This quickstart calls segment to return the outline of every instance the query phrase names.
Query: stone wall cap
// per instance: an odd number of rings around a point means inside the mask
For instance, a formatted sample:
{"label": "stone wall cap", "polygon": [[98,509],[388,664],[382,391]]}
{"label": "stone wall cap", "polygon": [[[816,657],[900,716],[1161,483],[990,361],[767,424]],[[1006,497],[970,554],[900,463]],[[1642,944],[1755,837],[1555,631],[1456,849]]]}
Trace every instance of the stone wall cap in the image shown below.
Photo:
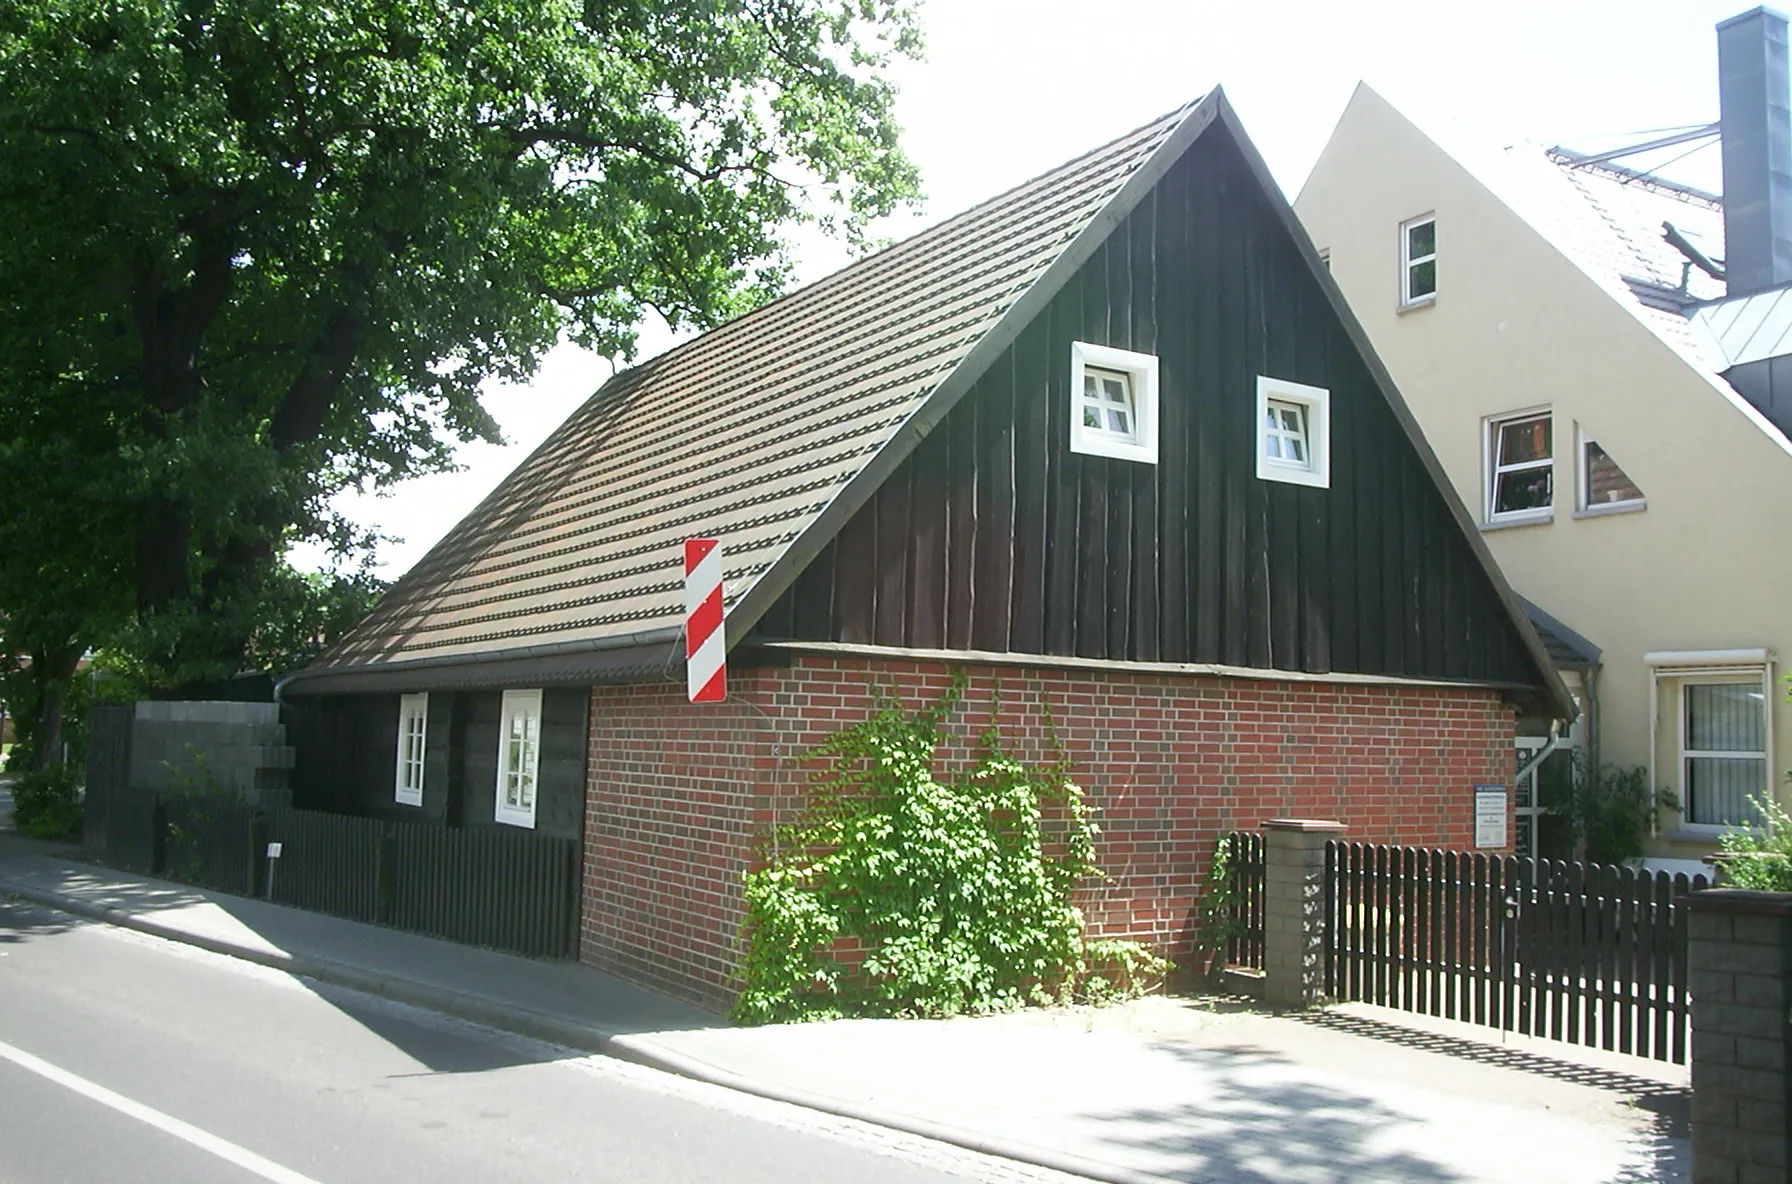
{"label": "stone wall cap", "polygon": [[1349,828],[1344,824],[1334,821],[1303,819],[1280,818],[1265,821],[1260,825],[1264,829],[1310,832],[1343,833]]}
{"label": "stone wall cap", "polygon": [[1692,892],[1685,899],[1693,911],[1733,914],[1792,916],[1792,893],[1726,888],[1716,888]]}

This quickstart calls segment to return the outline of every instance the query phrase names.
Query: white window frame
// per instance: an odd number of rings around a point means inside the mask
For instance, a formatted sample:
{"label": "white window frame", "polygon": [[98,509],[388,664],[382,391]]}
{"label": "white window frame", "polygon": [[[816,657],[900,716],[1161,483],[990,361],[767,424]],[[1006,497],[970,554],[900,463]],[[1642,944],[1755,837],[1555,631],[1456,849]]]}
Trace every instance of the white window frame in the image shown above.
{"label": "white window frame", "polygon": [[[1158,457],[1158,358],[1153,355],[1077,341],[1072,343],[1069,446],[1072,452],[1156,465]],[[1134,406],[1134,431],[1129,438],[1108,430],[1088,427],[1083,423],[1081,398],[1086,370],[1090,367],[1123,372],[1130,376]]]}
{"label": "white window frame", "polygon": [[425,759],[427,746],[428,693],[401,695],[394,772],[394,799],[397,804],[416,807],[423,805]]}
{"label": "white window frame", "polygon": [[[1436,301],[1437,284],[1435,264],[1438,257],[1436,231],[1437,216],[1434,211],[1403,221],[1399,229],[1399,248],[1401,265],[1400,278],[1400,309],[1408,309],[1426,306]],[[1410,231],[1427,223],[1433,226],[1433,251],[1428,255],[1413,256],[1410,252]],[[1412,292],[1412,272],[1414,267],[1428,261],[1434,264],[1433,291],[1415,296]]]}
{"label": "white window frame", "polygon": [[[499,724],[497,774],[495,790],[495,820],[500,823],[533,829],[536,824],[536,812],[539,795],[539,761],[542,730],[542,690],[507,690],[503,692]],[[526,720],[532,717],[535,725],[533,744],[523,743],[522,768],[512,767],[509,740],[514,722],[519,716]],[[526,803],[515,807],[507,804],[506,786],[511,776],[524,773],[529,790]]]}
{"label": "white window frame", "polygon": [[[1552,407],[1544,405],[1487,417],[1482,422],[1483,502],[1483,525],[1492,527],[1550,522],[1554,516],[1554,503],[1557,487],[1553,470],[1556,460],[1556,434]],[[1498,454],[1501,428],[1510,423],[1547,417],[1550,421],[1550,453],[1547,459],[1501,466]],[[1545,468],[1551,468],[1551,492],[1549,504],[1543,507],[1495,513],[1499,477],[1502,473]]]}
{"label": "white window frame", "polygon": [[[1684,688],[1689,685],[1751,683],[1759,681],[1763,694],[1764,730],[1763,793],[1773,793],[1775,680],[1771,652],[1764,648],[1703,651],[1664,651],[1644,654],[1644,663],[1652,669],[1650,771],[1652,785],[1662,785],[1659,764],[1663,704],[1673,711],[1674,769],[1671,786],[1678,799],[1679,826],[1669,837],[1710,840],[1724,834],[1748,829],[1736,826],[1691,822],[1688,817],[1690,806],[1685,776],[1686,751]],[[1720,753],[1703,750],[1708,758]]]}
{"label": "white window frame", "polygon": [[1577,514],[1582,516],[1632,512],[1646,509],[1647,503],[1646,496],[1614,502],[1593,503],[1590,499],[1591,495],[1588,447],[1598,444],[1598,440],[1577,425],[1576,433],[1577,483]]}
{"label": "white window frame", "polygon": [[[1329,489],[1330,441],[1329,390],[1285,380],[1259,375],[1256,382],[1256,407],[1254,437],[1257,475],[1260,479]],[[1294,404],[1304,409],[1307,464],[1268,457],[1266,447],[1268,410],[1271,402]]]}

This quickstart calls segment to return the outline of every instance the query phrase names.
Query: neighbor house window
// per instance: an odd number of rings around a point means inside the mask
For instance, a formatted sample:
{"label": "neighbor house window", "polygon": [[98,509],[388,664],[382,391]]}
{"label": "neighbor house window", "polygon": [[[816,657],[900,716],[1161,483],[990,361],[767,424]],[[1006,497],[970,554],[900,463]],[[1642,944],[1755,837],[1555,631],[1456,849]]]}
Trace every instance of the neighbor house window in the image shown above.
{"label": "neighbor house window", "polygon": [[1320,487],[1329,486],[1329,390],[1265,376],[1258,376],[1256,392],[1256,468],[1259,479]]}
{"label": "neighbor house window", "polygon": [[1074,452],[1154,464],[1157,459],[1158,363],[1156,356],[1076,341],[1072,346],[1070,447]]}
{"label": "neighbor house window", "polygon": [[1766,650],[1651,653],[1644,660],[1653,670],[1658,761],[1672,761],[1673,773],[1662,779],[1678,798],[1682,824],[1691,828],[1758,826],[1763,821],[1754,801],[1771,790],[1770,761],[1772,730],[1770,703],[1775,684]]}
{"label": "neighbor house window", "polygon": [[1580,512],[1599,513],[1644,508],[1646,503],[1642,492],[1604,448],[1582,432],[1579,437],[1579,468]]}
{"label": "neighbor house window", "polygon": [[1490,524],[1544,520],[1551,516],[1553,504],[1553,454],[1551,413],[1545,409],[1490,419],[1485,424],[1487,475],[1486,521]]}
{"label": "neighbor house window", "polygon": [[542,708],[542,692],[538,690],[512,690],[503,692],[500,723],[496,810],[495,817],[498,822],[533,828],[535,824]]}
{"label": "neighbor house window", "polygon": [[1752,825],[1761,821],[1752,800],[1767,788],[1766,713],[1764,689],[1760,682],[1686,682],[1681,689],[1681,753],[1686,821],[1696,825]]}
{"label": "neighbor house window", "polygon": [[402,695],[400,705],[395,774],[395,801],[401,805],[422,806],[428,703],[427,693]]}
{"label": "neighbor house window", "polygon": [[1401,306],[1413,306],[1433,302],[1436,294],[1436,220],[1434,215],[1427,215],[1403,223],[1400,229],[1402,275]]}

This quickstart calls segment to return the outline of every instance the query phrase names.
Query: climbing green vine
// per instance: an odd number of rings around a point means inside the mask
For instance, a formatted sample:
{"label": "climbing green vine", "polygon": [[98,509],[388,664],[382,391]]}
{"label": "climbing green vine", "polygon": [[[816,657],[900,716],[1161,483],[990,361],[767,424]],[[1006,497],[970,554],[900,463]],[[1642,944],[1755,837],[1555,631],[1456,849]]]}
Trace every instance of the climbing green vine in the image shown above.
{"label": "climbing green vine", "polygon": [[738,1021],[760,1023],[862,1015],[940,1016],[1135,993],[1171,967],[1138,943],[1085,937],[1083,915],[1070,899],[1079,882],[1099,874],[1094,859],[1095,823],[1064,765],[1032,770],[1002,750],[994,724],[982,735],[979,756],[969,772],[948,780],[934,773],[941,728],[963,694],[962,676],[936,705],[911,713],[889,699],[866,720],[836,733],[808,755],[828,762],[813,781],[809,804],[797,822],[776,830],[765,850],[766,863],[746,876],[744,987],[734,1009]]}

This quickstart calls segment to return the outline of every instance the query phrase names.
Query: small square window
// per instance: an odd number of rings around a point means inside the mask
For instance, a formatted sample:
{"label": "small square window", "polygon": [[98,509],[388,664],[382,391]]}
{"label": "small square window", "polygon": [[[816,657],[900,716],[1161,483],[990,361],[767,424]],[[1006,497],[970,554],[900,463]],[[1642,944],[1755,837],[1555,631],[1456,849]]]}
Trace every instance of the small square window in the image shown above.
{"label": "small square window", "polygon": [[1580,511],[1593,513],[1644,508],[1645,502],[1643,493],[1604,448],[1582,432],[1579,439],[1579,467]]}
{"label": "small square window", "polygon": [[1429,303],[1436,299],[1436,220],[1434,215],[1425,215],[1402,224],[1400,232],[1402,276],[1401,305],[1407,307]]}
{"label": "small square window", "polygon": [[1329,487],[1329,390],[1262,376],[1257,379],[1257,476],[1262,479],[1319,487]]}
{"label": "small square window", "polygon": [[394,797],[398,804],[421,807],[423,803],[424,760],[426,748],[428,694],[408,694],[401,696],[396,759]]}
{"label": "small square window", "polygon": [[1554,466],[1551,412],[1543,410],[1490,419],[1486,423],[1488,485],[1485,509],[1487,524],[1548,520],[1553,512],[1553,478]]}
{"label": "small square window", "polygon": [[1072,346],[1070,449],[1079,453],[1155,464],[1157,459],[1157,398],[1158,360],[1151,355],[1075,341]]}
{"label": "small square window", "polygon": [[500,723],[495,819],[499,822],[530,828],[535,827],[537,781],[541,733],[542,695],[541,690],[510,690],[503,693]]}

